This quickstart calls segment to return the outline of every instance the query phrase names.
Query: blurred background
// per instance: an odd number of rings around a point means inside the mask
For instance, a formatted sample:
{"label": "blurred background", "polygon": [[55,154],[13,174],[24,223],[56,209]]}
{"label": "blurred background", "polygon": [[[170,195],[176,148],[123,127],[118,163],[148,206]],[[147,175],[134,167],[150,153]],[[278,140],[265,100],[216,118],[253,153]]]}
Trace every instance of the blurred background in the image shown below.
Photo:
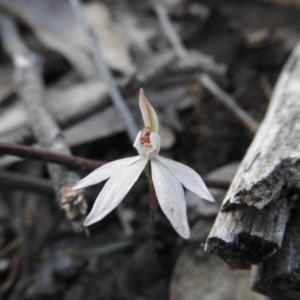
{"label": "blurred background", "polygon": [[[91,47],[99,48],[104,62],[114,79],[113,85],[119,92],[138,128],[144,128],[138,105],[138,91],[141,86],[158,114],[162,141],[161,155],[183,163],[191,167],[204,177],[217,201],[217,205],[204,203],[192,193],[186,192],[189,222],[193,233],[189,240],[184,240],[178,236],[162,213],[158,212],[154,235],[150,238],[148,232],[149,211],[147,179],[143,174],[120,206],[101,221],[89,228],[89,233],[82,228],[83,219],[103,185],[99,185],[86,189],[84,199],[61,190],[91,172],[91,168],[71,167],[62,159],[60,168],[45,163],[48,159],[45,153],[36,161],[27,153],[13,157],[11,150],[0,149],[0,299],[42,299],[177,300],[256,300],[270,299],[250,290],[250,270],[230,271],[221,260],[204,252],[204,244],[227,189],[267,109],[275,83],[286,60],[300,37],[300,0],[210,0],[172,0],[154,1],[124,0],[82,1],[80,9],[93,31],[92,40],[77,17],[71,2],[66,0],[0,0],[1,19],[0,76],[0,142],[42,148],[66,155],[70,154],[106,162],[135,155],[128,127],[111,97],[112,85],[107,84],[106,75],[99,70]],[[170,22],[171,32],[164,24],[164,17]]]}

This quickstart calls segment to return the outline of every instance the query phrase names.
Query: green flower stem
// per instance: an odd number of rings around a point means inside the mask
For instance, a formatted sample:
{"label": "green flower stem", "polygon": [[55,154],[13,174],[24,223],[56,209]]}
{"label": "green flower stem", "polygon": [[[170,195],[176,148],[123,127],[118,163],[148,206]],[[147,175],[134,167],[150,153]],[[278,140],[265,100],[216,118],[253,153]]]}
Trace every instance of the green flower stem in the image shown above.
{"label": "green flower stem", "polygon": [[150,219],[149,226],[151,232],[154,229],[156,213],[157,211],[157,201],[154,187],[152,177],[151,164],[150,160],[149,160],[146,166],[146,174],[148,179],[149,189],[149,196],[150,214]]}
{"label": "green flower stem", "polygon": [[131,239],[125,239],[127,240],[123,240],[113,243],[94,248],[85,249],[81,249],[67,250],[63,252],[60,253],[61,256],[93,256],[98,255],[107,254],[120,250],[127,248],[133,245],[134,245],[134,241]]}

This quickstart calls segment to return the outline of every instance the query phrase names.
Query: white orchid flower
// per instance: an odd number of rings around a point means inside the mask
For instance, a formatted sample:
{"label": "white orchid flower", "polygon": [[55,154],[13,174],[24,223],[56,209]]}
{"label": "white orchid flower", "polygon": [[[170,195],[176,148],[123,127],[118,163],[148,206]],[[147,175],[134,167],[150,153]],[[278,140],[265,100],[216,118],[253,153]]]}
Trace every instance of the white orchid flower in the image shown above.
{"label": "white orchid flower", "polygon": [[108,180],[97,198],[91,211],[84,222],[85,227],[102,219],[109,213],[122,201],[138,178],[150,159],[152,179],[156,194],[160,207],[175,229],[183,238],[189,238],[190,232],[187,219],[186,206],[183,186],[205,200],[214,202],[214,200],[200,176],[192,169],[178,162],[162,157],[158,155],[161,144],[161,139],[158,133],[159,125],[156,113],[151,105],[146,98],[142,89],[140,89],[139,103],[145,126],[143,130],[139,132],[133,145],[137,150],[140,155],[118,160],[106,164],[97,169],[76,184],[72,189],[79,189]]}

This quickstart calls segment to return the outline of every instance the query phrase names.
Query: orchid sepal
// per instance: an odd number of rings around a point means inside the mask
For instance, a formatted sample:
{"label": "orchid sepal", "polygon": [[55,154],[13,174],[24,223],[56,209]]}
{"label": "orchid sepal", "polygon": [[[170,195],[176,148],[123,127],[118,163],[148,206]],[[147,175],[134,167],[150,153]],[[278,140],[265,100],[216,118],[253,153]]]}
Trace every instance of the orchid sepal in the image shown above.
{"label": "orchid sepal", "polygon": [[149,102],[146,97],[143,89],[141,87],[139,95],[139,104],[143,119],[144,123],[146,128],[149,128],[151,132],[158,132],[159,126],[159,124],[157,116],[155,111],[152,106]]}

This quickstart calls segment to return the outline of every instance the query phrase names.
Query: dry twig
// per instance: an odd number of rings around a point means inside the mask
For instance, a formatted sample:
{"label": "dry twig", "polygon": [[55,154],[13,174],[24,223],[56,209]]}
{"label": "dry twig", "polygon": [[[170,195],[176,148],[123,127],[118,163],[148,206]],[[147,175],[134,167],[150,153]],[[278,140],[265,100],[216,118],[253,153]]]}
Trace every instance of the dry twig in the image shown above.
{"label": "dry twig", "polygon": [[[29,50],[23,42],[18,32],[15,24],[12,18],[7,15],[2,14],[0,18],[2,42],[6,51],[14,63],[15,69],[15,79],[18,92],[29,117],[30,126],[38,142],[45,148],[57,152],[70,155],[70,151],[60,129],[46,109],[43,104],[44,92],[44,86],[41,77],[41,68],[38,56]],[[78,231],[83,231],[82,221],[85,216],[87,208],[84,196],[81,192],[72,191],[71,188],[80,178],[75,172],[71,171],[60,165],[48,164],[47,166],[50,174],[55,186],[57,198],[60,207],[64,209],[75,230]]]}
{"label": "dry twig", "polygon": [[259,124],[244,110],[237,104],[234,98],[225,91],[220,88],[212,79],[209,75],[203,73],[199,75],[199,79],[204,87],[208,90],[218,99],[232,111],[234,111],[236,116],[240,121],[246,127],[253,133],[254,133],[258,130]]}
{"label": "dry twig", "polygon": [[[230,96],[218,86],[210,76],[206,74],[205,76],[200,74],[199,79],[203,86],[207,89],[227,106],[242,123],[248,129],[253,133],[258,129],[258,125],[256,121],[245,111],[235,102],[234,98]],[[154,9],[157,15],[166,36],[172,45],[177,56],[181,60],[184,65],[190,65],[197,64],[197,62],[193,61],[188,51],[181,42],[181,41],[173,26],[165,8],[161,0],[150,0],[153,4]]]}
{"label": "dry twig", "polygon": [[0,154],[8,154],[13,155],[27,159],[31,159],[40,160],[46,162],[51,162],[66,166],[75,169],[85,171],[91,171],[104,164],[105,162],[101,161],[93,160],[81,157],[78,157],[70,155],[63,154],[42,149],[39,149],[28,146],[9,143],[0,142]]}
{"label": "dry twig", "polygon": [[[5,143],[0,143],[0,153],[7,154],[15,155],[27,159],[34,159],[43,161],[54,162],[68,167],[86,171],[91,171],[105,164],[105,162],[96,160],[88,159],[76,156],[66,155],[40,149],[36,149],[28,146],[20,145]],[[217,188],[228,189],[230,182],[226,181],[215,180],[207,178],[203,178],[204,181],[208,186]],[[14,180],[8,174],[7,172],[2,171],[0,174],[0,182],[3,175],[3,180]],[[22,185],[26,183],[22,180],[19,187],[22,188]],[[41,190],[44,186],[46,190],[47,188],[41,181]],[[20,180],[17,176],[16,181]],[[34,186],[34,183],[31,185]],[[38,184],[38,182],[35,183]]]}
{"label": "dry twig", "polygon": [[89,25],[85,17],[79,0],[69,0],[81,24],[87,35],[90,42],[92,52],[98,69],[100,73],[104,78],[108,85],[113,102],[125,124],[128,134],[132,142],[134,141],[138,132],[138,128],[116,84],[113,77],[102,56],[95,35],[93,31]]}

